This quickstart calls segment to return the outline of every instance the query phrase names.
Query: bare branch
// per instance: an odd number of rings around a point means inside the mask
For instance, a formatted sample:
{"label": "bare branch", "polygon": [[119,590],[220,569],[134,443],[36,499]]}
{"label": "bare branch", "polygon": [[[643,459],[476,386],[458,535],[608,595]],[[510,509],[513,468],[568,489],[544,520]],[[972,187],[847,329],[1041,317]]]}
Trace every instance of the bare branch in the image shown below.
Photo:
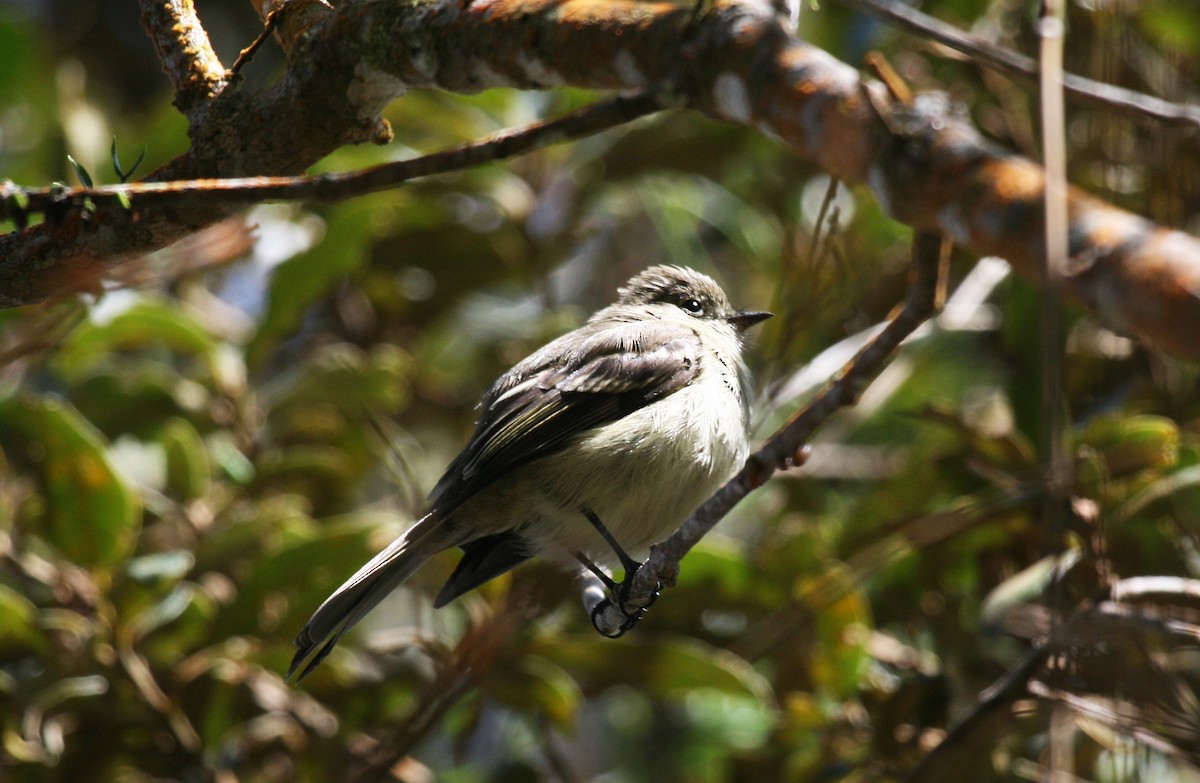
{"label": "bare branch", "polygon": [[[296,44],[301,42],[307,31],[327,18],[333,11],[333,6],[326,0],[251,0],[251,4],[264,23],[263,35],[252,44],[251,49],[258,47],[265,36],[272,33],[290,59]],[[238,59],[249,58],[254,51],[243,51]]]}
{"label": "bare branch", "polygon": [[1013,701],[1028,692],[1028,682],[1052,651],[1046,647],[1038,647],[1027,652],[1024,657],[981,693],[975,704],[954,723],[941,743],[926,754],[904,779],[908,783],[936,783],[940,781],[957,781],[963,778],[963,760],[994,738],[993,724],[1010,720],[1007,707]]}
{"label": "bare branch", "polygon": [[[1061,301],[1062,286],[1066,275],[1069,253],[1067,198],[1067,158],[1063,80],[1063,55],[1066,31],[1064,6],[1060,0],[1046,0],[1042,5],[1038,26],[1039,42],[1039,100],[1046,185],[1044,193],[1044,257],[1041,279],[1042,286],[1039,311],[1042,420],[1041,424],[1042,470],[1046,486],[1042,515],[1051,550],[1060,555],[1066,545],[1066,520],[1069,513],[1072,462],[1066,446],[1068,408],[1063,379],[1066,349]],[[1054,704],[1047,726],[1051,780],[1059,780],[1074,769],[1073,743],[1075,728],[1066,707]],[[1065,598],[1062,578],[1055,577],[1050,587],[1050,598],[1056,608],[1062,608]]]}
{"label": "bare branch", "polygon": [[[988,740],[993,723],[1010,719],[1004,708],[1027,693],[1068,706],[1073,710],[1134,736],[1137,740],[1164,752],[1194,760],[1198,729],[1194,717],[1194,701],[1186,684],[1172,677],[1146,640],[1171,634],[1194,651],[1197,626],[1180,619],[1200,599],[1200,581],[1172,577],[1137,577],[1120,581],[1080,604],[1068,617],[1036,606],[1018,607],[1014,620],[1039,638],[1025,656],[982,694],[973,706],[955,722],[942,742],[927,754],[907,776],[906,781],[962,780],[962,760],[974,752],[978,743]],[[1070,689],[1056,687],[1041,681],[1048,674],[1066,666],[1075,668]],[[1099,650],[1106,656],[1095,664],[1101,679],[1089,678],[1084,663]],[[1117,712],[1100,701],[1124,690],[1127,703]],[[1150,601],[1148,606],[1137,606],[1136,601]],[[1175,694],[1189,694],[1180,700]]]}
{"label": "bare branch", "polygon": [[[392,162],[351,172],[336,172],[313,176],[232,178],[132,183],[98,187],[27,189],[22,212],[31,213],[61,211],[69,207],[82,209],[88,201],[97,209],[133,210],[170,208],[178,210],[204,206],[244,206],[270,200],[296,200],[331,203],[392,188],[413,179],[466,169],[517,156],[558,143],[582,138],[660,110],[660,104],[647,92],[600,101],[559,118],[501,132],[488,137],[414,159]],[[15,206],[0,199],[0,220],[15,218]]]}
{"label": "bare branch", "polygon": [[[1003,73],[1032,81],[1038,79],[1038,68],[1033,59],[991,43],[979,37],[962,31],[925,14],[911,6],[891,0],[841,0],[845,5],[886,19],[898,26],[966,55],[984,66]],[[1080,102],[1112,110],[1138,118],[1147,118],[1166,123],[1189,126],[1200,129],[1200,106],[1175,103],[1150,95],[1068,73],[1063,73],[1063,86],[1068,96]]]}

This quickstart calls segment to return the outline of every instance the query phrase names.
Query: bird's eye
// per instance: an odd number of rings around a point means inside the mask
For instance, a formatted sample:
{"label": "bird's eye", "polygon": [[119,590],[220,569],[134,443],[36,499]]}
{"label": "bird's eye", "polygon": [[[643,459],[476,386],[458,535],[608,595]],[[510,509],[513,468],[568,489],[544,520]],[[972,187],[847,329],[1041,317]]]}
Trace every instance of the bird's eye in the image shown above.
{"label": "bird's eye", "polygon": [[689,313],[695,315],[701,314],[703,311],[703,306],[699,300],[693,298],[687,300],[682,303],[682,308]]}

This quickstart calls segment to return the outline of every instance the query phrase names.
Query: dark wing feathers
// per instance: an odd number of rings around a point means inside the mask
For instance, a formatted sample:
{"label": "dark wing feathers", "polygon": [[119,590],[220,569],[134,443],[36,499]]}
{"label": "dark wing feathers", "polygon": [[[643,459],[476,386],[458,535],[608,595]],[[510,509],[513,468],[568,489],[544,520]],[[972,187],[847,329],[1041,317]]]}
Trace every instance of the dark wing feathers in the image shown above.
{"label": "dark wing feathers", "polygon": [[605,327],[587,326],[566,336],[575,345],[569,349],[565,338],[560,338],[528,357],[496,381],[481,401],[482,414],[471,439],[430,494],[438,509],[446,513],[483,487],[522,464],[565,447],[576,436],[592,428],[614,421],[689,384],[699,370],[700,348],[698,335],[685,323],[652,321],[622,323]]}
{"label": "dark wing feathers", "polygon": [[434,608],[440,608],[464,593],[508,571],[531,557],[533,552],[515,531],[510,530],[502,533],[486,536],[462,545],[464,555],[434,601]]}

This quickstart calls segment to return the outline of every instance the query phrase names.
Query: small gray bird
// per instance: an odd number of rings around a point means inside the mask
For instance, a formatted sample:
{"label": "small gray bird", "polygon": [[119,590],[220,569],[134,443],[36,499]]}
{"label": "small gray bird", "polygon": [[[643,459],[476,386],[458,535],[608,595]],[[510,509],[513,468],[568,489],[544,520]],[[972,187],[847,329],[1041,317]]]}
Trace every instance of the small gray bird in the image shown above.
{"label": "small gray bird", "polygon": [[633,277],[618,293],[617,302],[595,313],[585,325],[547,344],[498,378],[483,396],[475,433],[432,491],[430,511],[338,588],[317,610],[295,640],[297,650],[287,675],[307,676],[333,648],[341,636],[434,554],[458,546],[465,554],[435,600],[437,608],[539,553],[563,565],[632,563],[624,549],[640,554],[675,530],[693,510],[739,469],[748,455],[749,375],[742,357],[742,333],[771,314],[733,310],[720,286],[703,274],[677,266],[655,266]]}

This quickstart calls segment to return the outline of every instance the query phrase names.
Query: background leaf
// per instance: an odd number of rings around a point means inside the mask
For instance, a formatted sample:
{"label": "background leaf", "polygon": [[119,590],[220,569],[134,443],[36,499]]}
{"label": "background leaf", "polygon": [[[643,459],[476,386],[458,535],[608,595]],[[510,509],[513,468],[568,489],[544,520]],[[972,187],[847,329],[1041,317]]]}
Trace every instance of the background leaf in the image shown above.
{"label": "background leaf", "polygon": [[42,538],[71,560],[86,567],[112,567],[133,551],[141,521],[140,507],[136,496],[109,462],[100,434],[71,407],[60,399],[22,394],[0,402],[0,431],[11,459],[28,460],[38,473],[44,500],[44,514],[29,532]]}

